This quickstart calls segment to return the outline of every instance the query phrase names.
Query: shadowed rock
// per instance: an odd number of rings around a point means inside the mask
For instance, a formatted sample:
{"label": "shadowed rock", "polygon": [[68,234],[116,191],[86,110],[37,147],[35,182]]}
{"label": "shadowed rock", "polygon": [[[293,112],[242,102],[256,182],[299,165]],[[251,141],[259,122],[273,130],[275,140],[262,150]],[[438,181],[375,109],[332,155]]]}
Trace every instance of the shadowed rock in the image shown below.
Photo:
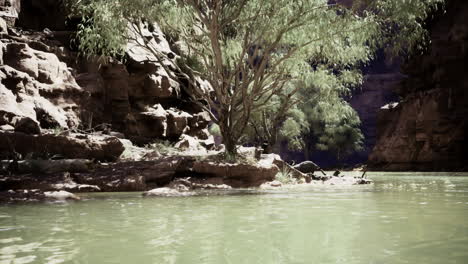
{"label": "shadowed rock", "polygon": [[303,173],[313,173],[317,170],[319,170],[319,166],[313,162],[311,161],[305,161],[293,166],[293,168],[297,169],[298,170]]}
{"label": "shadowed rock", "polygon": [[0,152],[7,153],[15,151],[21,154],[25,157],[30,153],[41,155],[51,156],[59,154],[64,158],[75,159],[92,159],[104,161],[116,161],[124,150],[123,145],[118,138],[103,136],[86,135],[64,136],[51,134],[37,135],[30,135],[22,133],[18,133],[4,132],[0,131]]}

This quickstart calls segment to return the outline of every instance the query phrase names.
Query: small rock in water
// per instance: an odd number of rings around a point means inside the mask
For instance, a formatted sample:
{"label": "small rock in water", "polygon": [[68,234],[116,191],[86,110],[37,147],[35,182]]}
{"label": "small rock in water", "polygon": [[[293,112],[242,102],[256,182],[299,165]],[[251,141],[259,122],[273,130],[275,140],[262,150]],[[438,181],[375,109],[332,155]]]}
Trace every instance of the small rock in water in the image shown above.
{"label": "small rock in water", "polygon": [[275,181],[270,182],[270,186],[275,187],[281,187],[282,185],[282,183],[278,181],[275,180]]}
{"label": "small rock in water", "polygon": [[64,200],[69,199],[77,200],[81,199],[77,196],[69,192],[65,191],[55,191],[51,192],[44,192],[45,197],[48,198],[60,200]]}
{"label": "small rock in water", "polygon": [[194,194],[191,192],[182,192],[175,189],[170,188],[166,187],[161,187],[163,188],[159,188],[153,189],[143,193],[143,196],[186,196]]}
{"label": "small rock in water", "polygon": [[194,184],[195,189],[196,188],[208,190],[219,190],[232,189],[232,187],[228,185],[224,184]]}
{"label": "small rock in water", "polygon": [[276,180],[274,181],[263,183],[260,187],[260,189],[264,189],[277,188],[282,186],[282,183]]}
{"label": "small rock in water", "polygon": [[331,177],[331,178],[323,182],[324,184],[331,185],[352,185],[369,184],[373,181],[366,179],[351,177]]}
{"label": "small rock in water", "polygon": [[175,186],[175,189],[180,192],[184,192],[189,191],[189,188],[186,186],[182,184],[179,184]]}

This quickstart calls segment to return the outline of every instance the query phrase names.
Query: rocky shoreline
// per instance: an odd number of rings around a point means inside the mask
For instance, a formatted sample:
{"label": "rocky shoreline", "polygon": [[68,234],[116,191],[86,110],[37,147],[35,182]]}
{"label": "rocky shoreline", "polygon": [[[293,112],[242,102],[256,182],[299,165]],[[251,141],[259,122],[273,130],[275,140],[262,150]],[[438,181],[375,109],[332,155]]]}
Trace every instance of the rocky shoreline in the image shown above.
{"label": "rocky shoreline", "polygon": [[[45,160],[27,160],[18,162],[18,169],[24,173],[3,173],[0,177],[0,202],[29,201],[38,201],[50,199],[77,199],[77,193],[100,192],[143,192],[145,196],[183,196],[192,195],[199,190],[227,190],[235,188],[255,188],[268,189],[282,187],[283,183],[277,180],[280,170],[287,166],[291,184],[317,184],[340,185],[369,184],[370,180],[362,178],[346,177],[329,177],[317,176],[312,173],[303,173],[291,167],[274,154],[264,155],[257,161],[252,160],[248,162],[244,161],[240,163],[225,163],[218,159],[220,152],[196,156],[180,154],[160,157],[150,161],[123,161],[104,163],[83,159]],[[14,161],[2,161],[3,168],[13,165]]]}
{"label": "rocky shoreline", "polygon": [[[99,160],[99,155],[92,159],[81,158],[47,159],[5,160],[0,162],[0,202],[29,201],[38,201],[50,199],[71,199],[78,200],[76,193],[101,192],[143,192],[145,196],[185,196],[194,194],[199,190],[225,190],[235,188],[260,188],[264,189],[277,188],[287,184],[317,184],[340,185],[369,184],[370,180],[362,178],[315,175],[312,168],[308,168],[310,173],[304,173],[287,164],[276,154],[262,154],[259,159],[255,159],[255,148],[248,148],[240,147],[242,161],[235,163],[227,163],[222,160],[223,150],[194,152],[186,149],[174,149],[175,153],[163,155],[154,150],[138,147],[127,143],[125,148],[120,139],[114,138],[121,144],[120,155],[130,150],[134,155],[135,160],[116,160],[105,163],[105,159]],[[281,174],[285,174],[288,179],[288,183],[279,182]],[[109,141],[109,137],[100,137],[101,141]],[[87,135],[90,139],[97,140],[93,135]],[[60,155],[69,155],[64,150]],[[67,145],[61,146],[66,149]]]}
{"label": "rocky shoreline", "polygon": [[[224,163],[222,146],[215,144],[215,136],[209,132],[210,114],[193,101],[182,87],[182,81],[173,76],[183,76],[175,71],[177,44],[169,42],[158,28],[144,33],[152,40],[147,44],[169,55],[164,61],[158,61],[152,53],[128,42],[124,63],[109,57],[82,57],[71,44],[74,34],[73,23],[66,25],[64,15],[51,13],[60,11],[60,1],[36,1],[29,5],[22,6],[19,0],[6,0],[0,3],[0,202],[54,199],[79,199],[75,193],[92,192],[144,192],[149,196],[183,195],[201,189],[214,189],[276,187],[282,184],[275,181],[278,173],[287,171],[295,183],[333,182],[337,184],[340,180],[303,173],[289,166],[276,155],[257,155],[255,148],[242,148],[243,159],[237,163]],[[211,87],[201,78],[197,84],[209,94]],[[363,179],[355,179],[347,183],[368,183]],[[36,10],[48,10],[47,14],[36,13]]]}

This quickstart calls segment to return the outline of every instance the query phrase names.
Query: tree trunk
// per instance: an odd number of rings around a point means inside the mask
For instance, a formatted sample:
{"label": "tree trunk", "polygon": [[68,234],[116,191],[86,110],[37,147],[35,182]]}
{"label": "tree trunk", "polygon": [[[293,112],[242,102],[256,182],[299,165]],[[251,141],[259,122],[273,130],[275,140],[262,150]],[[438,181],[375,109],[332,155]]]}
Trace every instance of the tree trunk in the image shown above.
{"label": "tree trunk", "polygon": [[237,156],[237,140],[233,137],[231,132],[232,128],[226,123],[228,122],[221,121],[219,125],[220,127],[222,138],[222,143],[224,144],[225,148],[226,157],[230,159],[235,159]]}
{"label": "tree trunk", "polygon": [[276,144],[276,138],[270,138],[267,143],[265,148],[264,151],[265,154],[269,154],[274,152],[274,148]]}
{"label": "tree trunk", "polygon": [[228,156],[232,158],[236,158],[237,156],[237,148],[236,144],[232,141],[231,140],[227,140],[225,143],[225,151]]}
{"label": "tree trunk", "polygon": [[279,126],[276,122],[275,124],[268,139],[266,148],[264,149],[264,153],[269,154],[274,152],[274,148],[277,142],[278,136]]}

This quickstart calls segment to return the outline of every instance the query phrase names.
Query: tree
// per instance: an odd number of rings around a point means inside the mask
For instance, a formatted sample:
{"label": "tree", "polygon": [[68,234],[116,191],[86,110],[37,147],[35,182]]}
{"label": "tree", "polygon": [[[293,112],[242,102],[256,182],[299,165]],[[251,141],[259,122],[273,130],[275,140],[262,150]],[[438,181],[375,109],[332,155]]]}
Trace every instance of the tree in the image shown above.
{"label": "tree", "polygon": [[[332,58],[336,51],[330,51],[328,59],[324,61],[328,53],[321,52],[322,61],[311,67],[310,80],[301,84],[301,89],[294,95],[294,99],[280,98],[273,100],[265,107],[259,109],[259,113],[254,113],[251,119],[250,139],[259,142],[267,142],[267,151],[271,151],[277,143],[284,139],[291,150],[301,150],[311,145],[308,139],[312,133],[316,137],[322,137],[322,133],[331,129],[324,129],[334,127],[339,131],[344,128],[337,129],[338,124],[351,124],[356,135],[355,139],[362,138],[359,127],[360,121],[357,114],[345,100],[341,99],[345,96],[349,96],[353,87],[359,87],[362,83],[362,75],[359,69],[360,65],[369,61],[370,57],[358,57],[350,52],[345,53],[355,59],[348,59],[347,64]],[[362,49],[358,52],[368,52],[369,47],[361,43]],[[328,144],[322,141],[319,149],[329,149]],[[349,144],[356,143],[356,148],[352,148],[358,151],[360,142],[350,142]],[[358,44],[349,46],[356,49]],[[327,135],[328,139],[338,138]],[[326,141],[331,144],[331,140]]]}
{"label": "tree", "polygon": [[290,149],[296,150],[305,149],[307,153],[311,149],[328,150],[333,152],[338,156],[343,156],[362,149],[363,136],[359,128],[360,122],[358,115],[347,102],[341,99],[345,96],[349,96],[352,89],[358,87],[362,84],[362,74],[360,68],[371,61],[376,50],[383,47],[390,56],[407,56],[415,52],[423,51],[425,46],[425,31],[423,27],[423,23],[432,10],[444,1],[354,1],[354,8],[350,9],[364,19],[374,13],[373,19],[367,22],[372,24],[377,23],[380,28],[376,35],[366,35],[373,39],[353,38],[356,33],[352,32],[338,36],[315,57],[309,58],[313,73],[312,82],[303,86],[295,97],[300,97],[298,105],[292,105],[291,111],[287,111],[283,100],[273,100],[265,107],[259,109],[260,113],[254,114],[250,122],[253,128],[248,134],[251,141],[262,142],[267,142],[267,151],[271,151],[276,143],[282,138],[287,142]]}
{"label": "tree", "polygon": [[310,124],[310,133],[302,136],[305,143],[305,153],[308,157],[310,149],[315,149],[323,151],[328,151],[335,154],[338,160],[356,151],[362,150],[363,140],[364,138],[359,127],[360,125],[360,120],[355,110],[347,103],[342,101],[342,99],[337,99],[336,103],[332,101],[319,103],[315,106],[303,110],[307,113]]}
{"label": "tree", "polygon": [[[227,153],[236,156],[236,146],[244,136],[252,116],[259,116],[274,102],[278,102],[276,108],[280,114],[271,115],[270,121],[273,134],[277,134],[283,125],[294,128],[294,120],[283,113],[289,113],[301,102],[306,103],[304,97],[298,96],[298,91],[310,86],[316,72],[311,66],[322,67],[330,74],[335,74],[335,64],[339,65],[339,73],[344,75],[358,63],[364,63],[370,60],[376,47],[389,37],[382,30],[382,25],[390,24],[400,30],[419,26],[411,22],[423,17],[426,13],[420,13],[416,16],[405,16],[409,11],[395,5],[400,2],[405,5],[409,2],[426,2],[430,3],[410,6],[416,8],[422,5],[425,11],[441,0],[418,1],[390,0],[363,2],[359,8],[352,9],[324,0],[300,0],[296,1],[282,0],[158,0],[73,0],[72,5],[73,10],[84,17],[79,31],[80,49],[87,54],[117,55],[125,52],[126,45],[130,40],[152,52],[163,67],[169,67],[163,63],[167,55],[155,49],[143,33],[143,28],[157,24],[168,34],[183,43],[184,49],[178,54],[182,59],[167,72],[187,84],[185,89],[195,101],[211,113],[213,121],[219,125]],[[208,92],[200,87],[196,76],[200,76],[211,84],[212,92]],[[188,67],[183,61],[188,58],[198,58],[198,69]],[[331,87],[328,96],[336,96],[336,87]],[[412,40],[417,38],[415,33],[406,39]],[[324,90],[309,97],[328,93]]]}

